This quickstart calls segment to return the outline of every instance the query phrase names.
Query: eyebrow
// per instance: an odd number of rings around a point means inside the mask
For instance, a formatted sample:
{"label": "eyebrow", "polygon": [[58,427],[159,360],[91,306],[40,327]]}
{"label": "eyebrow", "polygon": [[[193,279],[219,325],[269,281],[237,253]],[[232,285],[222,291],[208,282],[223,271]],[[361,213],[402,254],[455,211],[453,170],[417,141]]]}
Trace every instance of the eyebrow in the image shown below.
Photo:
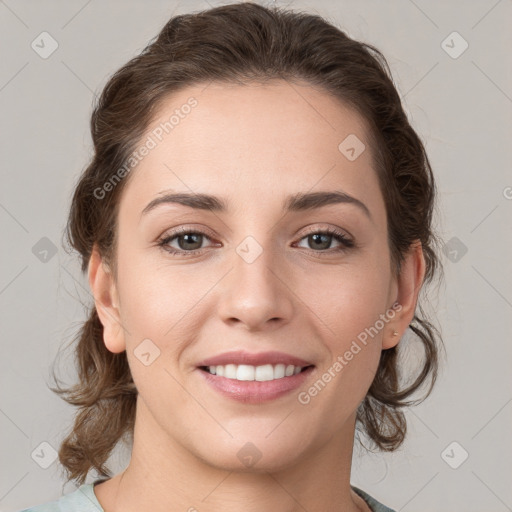
{"label": "eyebrow", "polygon": [[[299,192],[288,197],[284,202],[283,209],[286,212],[295,212],[306,211],[334,204],[350,204],[355,206],[365,213],[368,218],[372,219],[371,213],[366,205],[358,199],[342,191],[318,191],[320,192],[303,193]],[[154,199],[143,209],[141,216],[146,214],[163,204],[178,204],[201,210],[208,210],[223,213],[229,210],[227,202],[222,198],[207,194],[201,193],[170,193],[167,191],[161,191],[161,196]]]}

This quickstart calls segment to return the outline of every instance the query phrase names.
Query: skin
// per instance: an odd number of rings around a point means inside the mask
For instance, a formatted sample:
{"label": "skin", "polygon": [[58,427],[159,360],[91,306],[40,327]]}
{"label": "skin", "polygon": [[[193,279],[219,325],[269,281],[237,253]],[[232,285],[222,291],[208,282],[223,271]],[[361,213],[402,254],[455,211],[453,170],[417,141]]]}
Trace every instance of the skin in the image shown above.
{"label": "skin", "polygon": [[[375,375],[381,351],[397,344],[412,319],[426,268],[420,244],[415,244],[403,262],[399,279],[391,273],[385,206],[375,172],[364,119],[338,100],[314,87],[277,80],[266,84],[192,86],[165,99],[147,133],[193,96],[199,103],[134,169],[121,198],[118,222],[117,281],[95,248],[89,264],[89,281],[104,330],[104,345],[115,354],[125,350],[139,395],[131,460],[125,472],[95,487],[95,493],[106,512],[149,510],[157,512],[184,511],[193,507],[200,511],[347,511],[370,510],[349,487],[356,412]],[[276,349],[313,362],[316,368],[304,386],[278,399],[258,405],[239,403],[224,397],[205,384],[196,366],[204,358],[240,348],[255,353]],[[306,406],[297,401],[297,392],[308,389],[349,347],[358,334],[374,324],[397,301],[403,308]],[[309,211],[282,213],[282,203],[291,193],[341,190],[365,203],[372,219],[353,204],[336,204]],[[163,191],[208,193],[224,198],[230,207],[225,214],[173,204],[162,205],[141,217],[142,210]],[[201,255],[173,257],[158,245],[158,240],[180,225],[207,233],[197,244],[176,238],[167,245],[185,251],[200,247]],[[318,249],[306,228],[320,232],[328,226],[340,229],[358,245],[346,249],[333,237]],[[349,161],[337,147],[350,134],[355,134],[367,147],[355,161]],[[160,356],[147,367],[133,353],[143,339],[149,339],[160,349]],[[235,249],[249,235],[262,247],[262,254],[249,265]],[[246,468],[236,455],[247,442],[253,443],[262,455],[256,465]]]}

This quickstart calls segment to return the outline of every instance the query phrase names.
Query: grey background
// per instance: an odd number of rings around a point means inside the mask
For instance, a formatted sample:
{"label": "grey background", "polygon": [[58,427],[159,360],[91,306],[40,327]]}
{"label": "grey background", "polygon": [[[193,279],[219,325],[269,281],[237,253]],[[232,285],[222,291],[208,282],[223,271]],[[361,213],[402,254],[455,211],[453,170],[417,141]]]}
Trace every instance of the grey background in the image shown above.
{"label": "grey background", "polygon": [[[397,511],[512,511],[511,368],[512,251],[511,226],[512,202],[511,143],[512,81],[510,63],[512,5],[510,0],[449,1],[297,1],[277,3],[320,13],[346,31],[350,36],[376,45],[386,56],[412,122],[425,143],[438,182],[441,217],[435,222],[446,245],[444,285],[431,296],[444,338],[448,356],[433,395],[421,405],[408,411],[409,437],[401,449],[393,454],[365,454],[356,444],[351,481]],[[212,1],[50,1],[0,0],[0,31],[2,58],[0,77],[2,185],[0,196],[2,239],[0,286],[1,327],[0,468],[0,511],[11,511],[58,498],[63,489],[58,466],[45,442],[57,449],[75,411],[47,388],[50,367],[60,346],[70,340],[84,318],[82,304],[91,298],[85,277],[80,274],[77,259],[65,253],[60,243],[73,186],[90,155],[89,117],[94,94],[100,92],[109,75],[144,47],[171,15],[228,3]],[[45,30],[58,42],[58,49],[45,60],[30,45]],[[470,44],[464,54],[452,59],[441,44],[455,30]],[[120,449],[111,460],[115,471],[123,470],[128,455]],[[456,470],[448,465],[460,462],[463,448],[470,456]],[[461,48],[461,41],[454,40],[452,52]],[[55,244],[56,254],[41,251]],[[68,483],[63,490],[69,493],[76,487]],[[457,447],[444,451],[455,440]]]}

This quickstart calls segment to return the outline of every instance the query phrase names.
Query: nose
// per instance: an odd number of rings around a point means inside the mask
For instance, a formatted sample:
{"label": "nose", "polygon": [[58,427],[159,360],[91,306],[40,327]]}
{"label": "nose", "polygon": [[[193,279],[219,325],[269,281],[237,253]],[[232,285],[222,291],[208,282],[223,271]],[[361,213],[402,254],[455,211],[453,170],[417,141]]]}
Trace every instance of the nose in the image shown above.
{"label": "nose", "polygon": [[[293,314],[294,304],[292,291],[293,287],[289,277],[287,277],[270,250],[261,248],[250,243],[247,245],[241,244],[233,256],[232,263],[232,269],[222,282],[218,311],[223,321],[232,325],[237,324],[243,325],[248,331],[261,331],[277,328],[289,322]],[[255,250],[260,254],[253,260]]]}

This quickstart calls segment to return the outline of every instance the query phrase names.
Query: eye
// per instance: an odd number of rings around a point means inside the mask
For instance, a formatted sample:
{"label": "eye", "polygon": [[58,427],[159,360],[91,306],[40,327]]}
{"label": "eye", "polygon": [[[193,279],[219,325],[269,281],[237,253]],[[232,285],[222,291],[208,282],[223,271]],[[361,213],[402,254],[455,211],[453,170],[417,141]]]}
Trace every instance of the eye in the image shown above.
{"label": "eye", "polygon": [[333,239],[340,243],[341,247],[335,248],[327,253],[331,254],[333,252],[344,251],[355,246],[355,242],[339,230],[334,228],[326,228],[322,230],[317,229],[312,231],[300,240],[305,240],[311,248],[312,252],[319,253],[323,253],[328,252],[324,249],[329,249]]}
{"label": "eye", "polygon": [[[203,232],[184,227],[182,227],[170,234],[166,234],[163,238],[159,240],[158,245],[168,252],[174,255],[178,255],[178,254],[187,256],[194,255],[201,252],[201,246],[204,239],[209,239],[209,237]],[[175,240],[177,243],[178,247],[173,247],[169,244]]]}
{"label": "eye", "polygon": [[[158,241],[158,245],[172,255],[193,256],[201,253],[203,249],[201,246],[205,239],[210,240],[210,237],[204,232],[185,227],[181,227],[173,232],[167,234]],[[321,230],[317,229],[311,231],[299,241],[305,240],[313,246],[309,250],[314,253],[319,255],[330,254],[344,251],[355,246],[354,241],[346,236],[342,231],[334,228],[326,228]],[[337,241],[341,246],[328,251],[324,249],[329,249],[333,240]],[[178,247],[170,245],[171,243],[176,243]]]}

